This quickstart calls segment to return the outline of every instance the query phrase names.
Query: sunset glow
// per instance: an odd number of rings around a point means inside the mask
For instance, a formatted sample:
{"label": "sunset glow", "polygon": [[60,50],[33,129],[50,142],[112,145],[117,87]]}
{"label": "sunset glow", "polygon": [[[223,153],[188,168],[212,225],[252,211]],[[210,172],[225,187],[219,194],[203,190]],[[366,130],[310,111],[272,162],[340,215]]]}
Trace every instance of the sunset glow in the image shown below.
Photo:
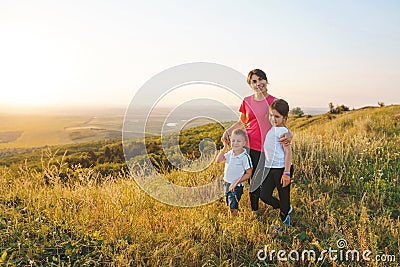
{"label": "sunset glow", "polygon": [[249,70],[256,68],[264,69],[269,77],[271,94],[289,99],[294,106],[326,107],[329,102],[357,107],[376,104],[380,101],[388,104],[400,102],[397,83],[400,72],[400,54],[398,43],[400,39],[398,11],[400,7],[397,1],[387,1],[381,4],[363,1],[319,3],[305,2],[266,2],[258,3],[256,8],[243,2],[239,3],[210,2],[186,3],[185,9],[179,1],[160,2],[156,5],[142,2],[115,2],[111,3],[91,1],[83,3],[74,2],[62,3],[41,1],[29,2],[13,1],[0,4],[0,33],[2,37],[0,44],[0,84],[1,92],[0,105],[63,105],[98,106],[109,105],[126,107],[138,89],[155,75],[173,66],[191,62],[211,62],[225,65],[235,69],[246,75]]}

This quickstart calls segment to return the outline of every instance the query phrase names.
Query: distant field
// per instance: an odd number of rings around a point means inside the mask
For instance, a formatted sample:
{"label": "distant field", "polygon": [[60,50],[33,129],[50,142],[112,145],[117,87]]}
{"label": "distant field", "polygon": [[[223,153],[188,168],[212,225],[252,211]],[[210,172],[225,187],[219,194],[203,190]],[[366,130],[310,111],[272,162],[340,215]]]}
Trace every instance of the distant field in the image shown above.
{"label": "distant field", "polygon": [[[48,146],[69,144],[94,141],[121,138],[122,134],[122,127],[124,119],[124,115],[80,116],[72,116],[32,115],[8,115],[0,114],[0,149],[19,148],[26,148]],[[212,121],[205,119],[197,119],[192,121],[178,120],[178,123],[166,124],[165,129],[161,130],[165,121],[165,115],[153,115],[146,126],[146,132],[150,135],[159,135],[161,131],[168,132],[172,132],[209,123]],[[143,131],[137,126],[138,122],[146,118],[142,115],[137,115],[134,120],[130,122],[131,136],[141,136]]]}
{"label": "distant field", "polygon": [[23,132],[24,131],[12,131],[8,132],[0,132],[0,143],[7,143],[12,142],[19,138]]}
{"label": "distant field", "polygon": [[0,114],[0,149],[11,148],[22,148],[58,145],[106,139],[113,139],[121,137],[121,131],[123,119],[123,115],[115,115],[109,116],[103,115],[102,117],[78,115],[74,116],[50,115],[20,115]]}
{"label": "distant field", "polygon": [[[12,114],[0,113],[0,149],[21,148],[27,148],[69,144],[121,138],[125,114],[125,110],[113,110],[108,113],[96,111],[97,113],[92,111],[88,112],[83,111],[80,113],[71,111],[73,115],[69,115],[51,112],[39,114]],[[178,132],[182,129],[185,129],[213,122],[212,119],[196,118],[202,111],[204,114],[204,108],[194,107],[193,109],[182,112],[176,112],[171,116],[171,108],[161,108],[153,111],[148,115],[143,113],[130,115],[126,122],[129,127],[130,138],[140,136],[145,132],[150,135],[160,135],[161,131],[165,133]],[[222,110],[217,112],[218,116],[214,118],[215,121],[231,121],[237,119],[237,114],[233,113],[228,113]],[[146,119],[146,129],[140,128],[141,124]]]}

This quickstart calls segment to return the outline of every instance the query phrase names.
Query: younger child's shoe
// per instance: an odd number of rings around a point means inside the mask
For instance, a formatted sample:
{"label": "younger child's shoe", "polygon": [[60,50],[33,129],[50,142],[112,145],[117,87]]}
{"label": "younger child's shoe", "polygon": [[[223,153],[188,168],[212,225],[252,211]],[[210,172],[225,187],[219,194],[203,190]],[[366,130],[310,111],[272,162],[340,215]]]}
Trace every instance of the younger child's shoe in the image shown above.
{"label": "younger child's shoe", "polygon": [[275,235],[284,233],[285,229],[284,228],[274,224],[272,225],[271,226],[272,231]]}

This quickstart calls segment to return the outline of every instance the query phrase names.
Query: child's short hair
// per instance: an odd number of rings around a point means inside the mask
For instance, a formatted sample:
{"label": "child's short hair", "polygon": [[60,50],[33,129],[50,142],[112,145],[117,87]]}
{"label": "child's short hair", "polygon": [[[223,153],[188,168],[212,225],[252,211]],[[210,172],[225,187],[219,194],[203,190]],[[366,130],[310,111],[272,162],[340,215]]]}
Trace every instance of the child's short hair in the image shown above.
{"label": "child's short hair", "polygon": [[232,135],[234,134],[238,135],[243,136],[246,142],[248,141],[248,137],[246,132],[242,129],[234,129],[236,130],[232,131]]}
{"label": "child's short hair", "polygon": [[285,100],[281,99],[276,99],[271,103],[270,108],[275,110],[279,112],[282,116],[287,117],[288,117],[289,111],[289,106],[287,102]]}

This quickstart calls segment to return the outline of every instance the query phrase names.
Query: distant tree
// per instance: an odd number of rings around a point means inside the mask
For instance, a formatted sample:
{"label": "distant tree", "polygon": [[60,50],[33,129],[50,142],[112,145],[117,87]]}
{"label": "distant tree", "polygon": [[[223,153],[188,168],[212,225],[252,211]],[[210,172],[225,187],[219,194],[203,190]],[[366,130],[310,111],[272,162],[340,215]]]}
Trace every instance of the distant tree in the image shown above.
{"label": "distant tree", "polygon": [[380,102],[379,100],[378,104],[380,107],[384,107],[385,106],[384,102]]}
{"label": "distant tree", "polygon": [[334,104],[331,102],[330,101],[329,106],[330,113],[334,113]]}
{"label": "distant tree", "polygon": [[337,113],[340,113],[344,111],[349,111],[349,107],[342,104],[341,106],[337,106],[337,108],[339,112]]}
{"label": "distant tree", "polygon": [[304,114],[303,110],[299,107],[294,107],[296,108],[293,108],[290,112],[297,117],[302,117]]}
{"label": "distant tree", "polygon": [[338,104],[335,109],[332,102],[330,104],[329,102],[329,107],[331,115],[332,114],[339,114],[345,111],[349,111],[349,107],[344,105],[343,104],[339,106]]}

